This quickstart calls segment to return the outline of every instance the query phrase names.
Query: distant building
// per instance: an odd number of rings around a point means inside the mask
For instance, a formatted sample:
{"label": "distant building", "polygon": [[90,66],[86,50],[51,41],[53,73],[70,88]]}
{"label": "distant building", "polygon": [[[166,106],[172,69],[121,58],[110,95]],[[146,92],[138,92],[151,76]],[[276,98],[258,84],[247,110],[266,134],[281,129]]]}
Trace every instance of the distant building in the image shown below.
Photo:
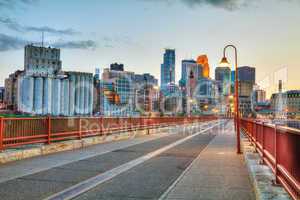
{"label": "distant building", "polygon": [[167,85],[171,83],[175,83],[175,49],[166,49],[163,58],[163,64],[161,64],[161,87],[165,87]]}
{"label": "distant building", "polygon": [[137,110],[139,110],[142,115],[146,115],[147,116],[152,115],[152,113],[156,113],[159,112],[159,98],[160,96],[158,88],[152,85],[142,85],[137,91]]}
{"label": "distant building", "polygon": [[234,94],[235,90],[235,70],[232,70],[231,73],[231,94]]}
{"label": "distant building", "polygon": [[266,91],[261,89],[256,89],[258,90],[254,90],[253,93],[253,102],[257,103],[261,102],[265,102],[266,100]]}
{"label": "distant building", "polygon": [[0,103],[3,103],[4,102],[4,98],[5,88],[4,87],[0,87]]}
{"label": "distant building", "polygon": [[139,85],[138,86],[144,85],[148,84],[146,85],[158,86],[158,80],[152,75],[148,73],[144,73],[146,74],[135,74],[134,77],[135,84]]}
{"label": "distant building", "polygon": [[24,71],[17,71],[9,76],[5,81],[5,101],[9,108],[19,112],[37,115],[71,116],[78,115],[91,115],[93,110],[93,76],[91,73],[73,72],[67,72],[61,71],[60,49],[40,47],[28,45],[25,48],[25,62]]}
{"label": "distant building", "polygon": [[188,114],[190,114],[192,106],[190,105],[193,100],[194,96],[194,93],[197,86],[198,80],[200,80],[203,76],[203,66],[198,64],[195,60],[183,60],[182,63],[182,71],[180,83],[180,86],[182,90],[182,98],[183,96],[182,103],[182,107],[184,112]]}
{"label": "distant building", "polygon": [[182,60],[181,78],[182,82],[183,81],[185,85],[187,81],[186,81],[189,77],[190,74],[188,74],[188,69],[193,69],[193,72],[195,76],[195,78],[199,79],[203,77],[203,66],[198,64],[197,63],[195,60]]}
{"label": "distant building", "polygon": [[216,81],[209,78],[203,78],[199,80],[198,79],[197,87],[195,93],[195,97],[194,97],[196,101],[195,104],[197,105],[192,108],[195,112],[207,113],[211,112],[212,108],[216,108],[215,107],[218,102],[219,95],[217,82]]}
{"label": "distant building", "polygon": [[27,75],[43,76],[50,75],[50,76],[56,74],[62,70],[62,63],[60,59],[60,49],[47,47],[49,48],[31,45],[26,45],[25,48],[24,65],[24,69]]}
{"label": "distant building", "polygon": [[153,114],[154,113],[159,111],[159,96],[158,81],[155,77],[148,73],[144,73],[146,74],[135,74],[134,82],[135,82],[137,93],[137,110],[139,110],[140,111],[142,115],[146,115],[148,116]]}
{"label": "distant building", "polygon": [[252,112],[252,107],[253,109],[252,102],[252,94],[254,87],[256,79],[255,71],[255,67],[243,66],[242,67],[238,67],[239,90],[239,108],[242,116],[244,117],[248,117]]}
{"label": "distant building", "polygon": [[101,115],[108,116],[122,117],[129,116],[140,116],[138,115],[154,112],[158,112],[158,101],[159,97],[158,88],[158,81],[155,77],[148,73],[142,74],[136,74],[133,72],[125,71],[123,64],[118,64],[118,68],[116,64],[112,64],[109,69],[107,68],[103,71],[99,86],[98,94],[96,94],[100,96],[99,112]]}
{"label": "distant building", "polygon": [[20,74],[24,73],[24,71],[19,70],[9,75],[9,77],[5,79],[5,89],[4,98],[4,102],[6,105],[8,109],[17,109],[18,98],[18,94],[19,88],[17,82],[18,82],[18,78]]}
{"label": "distant building", "polygon": [[243,67],[238,67],[238,77],[239,81],[244,81],[252,83],[254,85],[256,81],[255,68],[253,67],[245,66],[241,66]]}
{"label": "distant building", "polygon": [[117,68],[111,66],[110,69],[104,69],[102,76],[101,85],[103,93],[102,109],[102,113],[106,116],[132,116],[135,110],[136,93],[134,79],[135,76],[133,72],[124,71],[124,69],[120,71],[121,67]]}
{"label": "distant building", "polygon": [[270,103],[269,101],[265,101],[263,102],[258,102],[255,104],[253,109],[255,113],[257,118],[263,117],[263,118],[271,116],[272,112],[271,108]]}
{"label": "distant building", "polygon": [[250,82],[244,81],[239,81],[239,106],[240,112],[243,117],[248,117],[250,113],[251,115],[252,109],[252,99],[251,99],[253,88],[254,85]]}
{"label": "distant building", "polygon": [[175,115],[181,112],[182,112],[182,94],[178,86],[174,83],[171,83],[166,86],[162,88],[161,87],[160,96],[160,111],[161,111],[166,115]]}
{"label": "distant building", "polygon": [[220,83],[220,87],[221,91],[220,91],[222,95],[227,96],[230,94],[231,90],[231,71],[229,67],[217,67],[215,70],[215,80],[219,82]]}
{"label": "distant building", "polygon": [[285,118],[299,118],[300,116],[300,90],[291,90],[289,91],[276,93],[272,94],[271,99],[271,108],[275,116],[276,117],[280,118],[284,117]]}
{"label": "distant building", "polygon": [[110,70],[117,71],[124,71],[124,65],[122,64],[114,63],[110,65]]}
{"label": "distant building", "polygon": [[203,77],[205,78],[209,78],[210,76],[210,69],[207,55],[202,55],[198,56],[197,60],[197,64],[204,66],[203,67]]}
{"label": "distant building", "polygon": [[101,76],[101,73],[100,68],[96,68],[95,70],[95,74],[94,79],[99,80],[100,80]]}

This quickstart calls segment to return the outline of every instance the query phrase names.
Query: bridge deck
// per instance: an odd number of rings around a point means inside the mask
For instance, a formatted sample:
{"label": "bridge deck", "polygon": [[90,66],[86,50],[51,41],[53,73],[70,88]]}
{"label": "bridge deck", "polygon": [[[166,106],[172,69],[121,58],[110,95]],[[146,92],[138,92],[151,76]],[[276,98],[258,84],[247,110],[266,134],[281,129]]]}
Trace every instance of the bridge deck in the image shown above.
{"label": "bridge deck", "polygon": [[[50,196],[54,197],[65,192],[69,195],[68,191],[79,192],[76,199],[157,199],[165,197],[169,199],[254,199],[254,195],[242,157],[235,154],[235,142],[232,123],[228,123],[223,130],[220,125],[225,121],[220,120],[201,124],[199,127],[194,127],[191,132],[180,129],[173,129],[166,135],[147,136],[130,140],[100,145],[83,149],[24,160],[0,166],[0,195],[5,199],[43,199]],[[97,179],[98,183],[88,190],[83,189]],[[71,190],[75,185],[79,185],[78,190]]]}
{"label": "bridge deck", "polygon": [[200,153],[197,159],[193,163],[189,169],[187,169],[185,174],[178,179],[177,183],[173,184],[173,188],[170,188],[168,192],[166,192],[166,199],[173,200],[186,199],[184,200],[196,199],[241,199],[245,200],[256,199],[242,155],[236,155],[235,136],[232,122],[228,123],[223,131],[220,131],[217,135],[206,148],[205,150]]}

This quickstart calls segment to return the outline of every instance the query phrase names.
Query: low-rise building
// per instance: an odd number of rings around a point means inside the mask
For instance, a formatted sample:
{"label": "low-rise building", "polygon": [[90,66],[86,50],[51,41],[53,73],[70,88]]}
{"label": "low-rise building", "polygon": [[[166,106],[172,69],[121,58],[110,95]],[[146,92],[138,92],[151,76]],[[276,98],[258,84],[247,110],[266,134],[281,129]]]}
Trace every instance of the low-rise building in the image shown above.
{"label": "low-rise building", "polygon": [[149,74],[136,74],[132,72],[124,71],[124,65],[115,63],[108,68],[104,69],[100,82],[99,86],[100,88],[98,93],[100,97],[99,110],[100,114],[106,116],[135,116],[147,114],[158,111],[158,97],[157,86],[158,80],[153,76]]}
{"label": "low-rise building", "polygon": [[271,99],[271,109],[273,113],[273,115],[277,118],[296,118],[300,117],[300,90],[291,90],[289,91],[276,93],[272,94]]}

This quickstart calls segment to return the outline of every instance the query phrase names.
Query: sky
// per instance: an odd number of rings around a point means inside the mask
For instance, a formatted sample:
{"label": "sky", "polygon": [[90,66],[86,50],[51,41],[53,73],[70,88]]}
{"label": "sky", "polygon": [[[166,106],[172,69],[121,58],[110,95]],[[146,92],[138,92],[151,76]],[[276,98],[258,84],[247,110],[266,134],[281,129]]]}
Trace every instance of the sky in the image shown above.
{"label": "sky", "polygon": [[[207,54],[209,59],[212,79],[214,75],[214,70],[221,58],[224,45],[233,44],[238,47],[238,60],[240,66],[251,66],[256,68],[256,79],[258,84],[270,94],[276,92],[279,78],[283,80],[285,89],[300,89],[299,71],[300,51],[300,0],[254,0],[250,1],[244,0],[91,0],[87,1],[81,0],[0,0],[0,85],[4,85],[4,79],[11,73],[24,67],[24,45],[31,43],[41,44],[42,38],[42,32],[44,32],[44,44],[61,48],[61,58],[63,65],[63,70],[94,72],[96,68],[105,68],[114,62],[124,63],[126,70],[138,73],[151,73],[160,79],[160,64],[162,63],[164,48],[176,48],[176,80],[179,81],[181,70],[181,59],[196,59],[198,55]],[[233,51],[228,51],[228,59],[234,62]]]}

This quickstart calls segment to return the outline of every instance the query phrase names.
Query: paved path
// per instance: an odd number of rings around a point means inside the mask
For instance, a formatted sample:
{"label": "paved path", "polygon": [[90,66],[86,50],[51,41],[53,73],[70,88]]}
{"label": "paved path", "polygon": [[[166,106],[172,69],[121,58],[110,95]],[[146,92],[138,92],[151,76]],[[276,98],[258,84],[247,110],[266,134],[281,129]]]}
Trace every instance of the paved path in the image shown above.
{"label": "paved path", "polygon": [[198,157],[186,171],[169,189],[165,194],[164,199],[173,200],[178,200],[182,199],[186,200],[215,199],[220,199],[224,200],[229,199],[235,200],[237,199],[248,200],[255,199],[254,192],[250,180],[242,155],[237,155],[235,148],[235,137],[232,123],[228,123],[223,131],[220,131],[212,142],[202,151]]}
{"label": "paved path", "polygon": [[[255,199],[245,166],[242,160],[242,156],[235,155],[235,148],[232,122],[227,124],[224,130],[219,128],[220,121],[214,121],[209,123],[203,123],[200,128],[190,127],[190,130],[172,129],[169,134],[162,134],[137,138],[130,140],[98,145],[84,149],[77,150],[25,160],[0,166],[0,198],[5,200],[26,199],[37,200],[55,196],[63,191],[68,191],[76,185],[80,185],[78,192],[77,200],[99,199],[122,200],[160,199],[162,197],[169,199],[240,199]],[[105,178],[87,191],[83,188],[94,181],[94,177]],[[140,163],[130,167],[131,163]]]}
{"label": "paved path", "polygon": [[[189,137],[197,130],[203,129],[203,134],[196,136],[181,144],[150,160],[135,167],[134,171],[137,170],[135,176],[126,176],[131,170],[125,172],[117,177],[110,180],[114,182],[113,192],[119,192],[119,196],[115,199],[124,199],[130,193],[135,193],[143,196],[146,194],[155,194],[155,198],[151,199],[157,199],[198,155],[201,150],[209,143],[213,136],[205,131],[206,128],[210,129],[218,124],[215,122],[203,123],[201,127],[185,131],[181,129],[170,129],[170,134],[160,134],[156,136],[147,136],[130,140],[100,145],[92,147],[40,157],[33,158],[26,160],[6,164],[0,166],[0,197],[6,200],[25,199],[37,200],[46,198],[99,175],[106,175],[112,170],[124,165],[151,153]],[[129,190],[135,188],[130,186],[141,187],[141,181],[148,177],[154,177],[155,171],[159,171],[163,172],[157,175],[163,179],[151,179],[151,182],[144,182],[144,190]],[[154,189],[153,185],[157,185],[156,189],[160,191],[159,193],[153,193]],[[148,171],[145,171],[144,165],[148,165]],[[102,184],[107,186],[109,181]],[[165,185],[161,189],[159,185]],[[122,194],[122,190],[118,191],[118,189],[124,189]],[[104,199],[111,199],[106,196]],[[185,153],[186,149],[190,151]],[[107,191],[113,191],[108,189]]]}
{"label": "paved path", "polygon": [[148,135],[139,136],[126,140],[111,142],[90,146],[85,148],[51,154],[43,156],[40,156],[18,161],[4,164],[0,164],[0,183],[13,179],[36,173],[77,161],[105,154],[109,152],[115,151],[121,149],[127,148],[134,145],[141,144],[165,137],[170,135],[170,132]]}

